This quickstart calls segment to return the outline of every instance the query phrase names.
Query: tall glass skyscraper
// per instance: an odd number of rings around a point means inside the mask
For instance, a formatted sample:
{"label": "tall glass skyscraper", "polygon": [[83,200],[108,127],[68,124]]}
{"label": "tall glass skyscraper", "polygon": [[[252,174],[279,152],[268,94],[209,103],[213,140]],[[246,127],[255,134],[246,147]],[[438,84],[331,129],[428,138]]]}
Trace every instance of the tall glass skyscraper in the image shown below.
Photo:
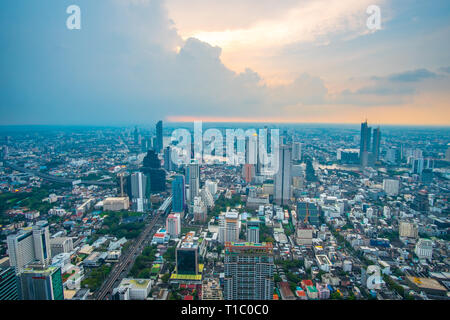
{"label": "tall glass skyscraper", "polygon": [[0,300],[19,300],[18,283],[14,267],[8,267],[6,268],[0,268]]}
{"label": "tall glass skyscraper", "polygon": [[185,179],[183,175],[177,175],[174,178],[173,182],[172,180],[172,194],[173,198],[172,203],[172,211],[175,212],[184,212],[186,202],[185,189]]}
{"label": "tall glass skyscraper", "polygon": [[159,153],[162,151],[163,147],[163,122],[161,121],[159,121],[156,126],[156,143],[155,150],[158,154]]}

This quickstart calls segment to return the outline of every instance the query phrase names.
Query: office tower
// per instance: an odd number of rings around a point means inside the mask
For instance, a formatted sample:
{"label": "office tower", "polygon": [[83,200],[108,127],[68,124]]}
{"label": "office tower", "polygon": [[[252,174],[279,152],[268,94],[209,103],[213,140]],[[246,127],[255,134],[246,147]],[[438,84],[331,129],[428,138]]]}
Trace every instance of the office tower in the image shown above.
{"label": "office tower", "polygon": [[302,156],[302,144],[299,142],[295,142],[293,143],[292,152],[292,159],[295,160],[301,160]]}
{"label": "office tower", "polygon": [[19,296],[18,279],[16,275],[15,269],[12,267],[8,267],[4,268],[0,267],[0,300],[19,300]]}
{"label": "office tower", "polygon": [[269,243],[256,244],[252,243],[233,243],[227,242],[225,245],[225,254],[224,265],[225,269],[224,288],[224,300],[273,300],[274,280],[273,276],[274,270],[273,245]]}
{"label": "office tower", "polygon": [[223,244],[226,242],[238,242],[239,238],[239,213],[234,210],[224,213],[219,216],[219,242]]}
{"label": "office tower", "polygon": [[432,240],[426,239],[422,239],[421,237],[417,243],[415,249],[415,253],[418,257],[420,259],[426,259],[430,261],[432,260],[433,244]]}
{"label": "office tower", "polygon": [[193,203],[194,199],[194,198],[198,196],[200,186],[200,182],[199,177],[200,179],[199,165],[197,161],[193,159],[189,165],[189,182],[190,198],[190,202]]}
{"label": "office tower", "polygon": [[373,130],[372,157],[373,155],[373,162],[375,162],[379,161],[380,148],[381,136],[381,132],[379,127]]}
{"label": "office tower", "polygon": [[274,180],[274,185],[275,193],[274,200],[276,204],[281,205],[287,205],[291,197],[291,165],[292,167],[291,158],[292,150],[290,146],[283,145],[285,146],[280,146],[279,153],[278,165],[278,170],[275,175]]}
{"label": "office tower", "polygon": [[254,165],[250,164],[244,164],[243,168],[243,176],[246,183],[250,183],[255,175],[255,169]]}
{"label": "office tower", "polygon": [[172,237],[177,237],[180,235],[181,229],[181,217],[179,213],[171,213],[173,214],[169,214],[166,220],[166,229],[168,234]]}
{"label": "office tower", "polygon": [[383,189],[387,195],[391,196],[395,196],[398,195],[399,191],[399,185],[400,187],[399,180],[393,179],[384,179],[383,182]]}
{"label": "office tower", "polygon": [[319,226],[319,209],[317,205],[316,204],[304,201],[299,201],[297,204],[297,219],[298,221],[306,224],[309,223],[310,225]]}
{"label": "office tower", "polygon": [[24,271],[19,276],[22,295],[22,300],[64,300],[63,286],[61,270],[59,267],[48,267],[41,265],[34,265],[34,264],[24,269]]}
{"label": "office tower", "polygon": [[118,175],[119,179],[120,189],[120,195],[121,197],[125,197],[126,188],[125,186],[127,181],[125,173],[119,173]]}
{"label": "office tower", "polygon": [[49,231],[47,221],[40,221],[30,229],[25,230],[21,230],[16,234],[7,236],[8,249],[10,260],[10,264],[14,267],[17,274],[22,272],[25,266],[30,263],[36,261],[42,264],[48,265],[51,260],[51,255]]}
{"label": "office tower", "polygon": [[371,138],[371,133],[372,129],[368,126],[367,121],[361,124],[360,152],[360,159],[362,167],[366,167],[368,165],[369,161],[369,154]]}
{"label": "office tower", "polygon": [[144,212],[148,209],[149,203],[150,194],[149,189],[149,178],[144,174],[140,172],[136,172],[128,177],[129,183],[128,182],[129,188],[129,197],[131,200],[132,206],[132,210],[139,212]]}
{"label": "office tower", "polygon": [[172,211],[175,212],[184,212],[186,203],[185,181],[185,179],[183,175],[175,175],[173,180],[172,183],[172,194],[173,198],[172,205]]}
{"label": "office tower", "polygon": [[149,150],[147,154],[143,160],[143,165],[141,169],[142,173],[149,177],[149,184],[150,192],[157,193],[166,191],[166,173],[161,167],[161,163],[156,152],[153,150]]}
{"label": "office tower", "polygon": [[168,171],[174,171],[175,167],[175,166],[171,158],[172,149],[170,146],[166,146],[168,147],[164,148],[164,169]]}
{"label": "office tower", "polygon": [[158,154],[159,153],[162,151],[163,147],[163,122],[161,121],[159,121],[156,126],[156,146],[155,150]]}
{"label": "office tower", "polygon": [[198,256],[198,245],[193,238],[195,233],[190,232],[181,240],[177,246],[176,251],[176,274],[181,275],[199,275]]}
{"label": "office tower", "polygon": [[194,218],[194,222],[201,223],[205,223],[207,219],[207,208],[203,201],[202,201],[201,197],[195,197],[194,199],[193,208]]}

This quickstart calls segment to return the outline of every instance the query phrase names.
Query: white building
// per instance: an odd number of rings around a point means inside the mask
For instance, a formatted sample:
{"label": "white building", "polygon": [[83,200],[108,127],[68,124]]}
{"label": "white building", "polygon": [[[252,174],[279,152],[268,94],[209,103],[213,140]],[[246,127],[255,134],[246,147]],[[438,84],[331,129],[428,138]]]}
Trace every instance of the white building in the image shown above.
{"label": "white building", "polygon": [[146,300],[150,292],[151,288],[151,279],[123,279],[118,287],[113,290],[113,295],[116,300]]}
{"label": "white building", "polygon": [[386,194],[390,196],[394,196],[398,195],[399,191],[399,185],[400,187],[399,180],[391,179],[384,179],[383,182],[383,189],[386,193]]}
{"label": "white building", "polygon": [[50,239],[50,243],[51,251],[53,257],[61,253],[70,253],[73,249],[73,241],[71,237],[56,237],[58,238],[54,238]]}
{"label": "white building", "polygon": [[172,237],[177,237],[180,235],[181,229],[181,217],[179,213],[171,213],[173,214],[169,214],[166,220],[166,229],[168,234]]}
{"label": "white building", "polygon": [[427,239],[419,239],[419,240],[416,245],[415,249],[415,253],[419,258],[420,259],[424,259],[431,260],[432,258],[433,247],[433,243],[431,240]]}
{"label": "white building", "polygon": [[228,242],[238,242],[239,238],[239,214],[236,210],[232,210],[226,213],[222,213],[219,217],[219,242],[223,244],[223,243]]}
{"label": "white building", "polygon": [[39,263],[49,265],[51,261],[51,254],[49,230],[47,221],[39,221],[31,228],[24,229],[15,234],[7,237],[8,249],[10,260],[10,265],[15,267],[16,273],[21,273],[26,265],[33,261],[39,261]]}

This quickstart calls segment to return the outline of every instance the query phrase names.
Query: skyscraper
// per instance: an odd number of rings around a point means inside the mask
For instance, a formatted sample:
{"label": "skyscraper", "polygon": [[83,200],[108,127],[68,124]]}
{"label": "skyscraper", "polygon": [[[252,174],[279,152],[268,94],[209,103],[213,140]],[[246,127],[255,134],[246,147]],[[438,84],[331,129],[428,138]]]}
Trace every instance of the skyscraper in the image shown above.
{"label": "skyscraper", "polygon": [[375,162],[379,161],[380,150],[381,134],[380,128],[379,127],[373,130],[373,138],[372,149],[373,161]]}
{"label": "skyscraper", "polygon": [[291,164],[292,154],[292,147],[284,145],[280,146],[278,162],[279,166],[277,173],[275,174],[274,185],[275,193],[274,200],[276,204],[281,205],[287,205],[291,197],[291,170],[292,162]]}
{"label": "skyscraper", "polygon": [[162,151],[163,147],[163,122],[161,121],[159,121],[156,126],[156,146],[155,150],[158,154],[159,153]]}
{"label": "skyscraper", "polygon": [[145,212],[148,208],[150,195],[149,188],[149,178],[144,174],[140,172],[137,172],[127,177],[129,189],[128,190],[128,194],[132,204],[132,210],[139,212]]}
{"label": "skyscraper", "polygon": [[195,197],[197,197],[199,192],[200,184],[200,178],[199,165],[197,161],[193,159],[189,165],[189,184],[190,198],[190,202],[193,203]]}
{"label": "skyscraper", "polygon": [[270,243],[263,243],[259,244],[251,243],[233,243],[227,242],[225,245],[225,255],[224,264],[225,268],[224,291],[224,300],[273,300],[274,282],[273,274],[274,270],[273,245]]}
{"label": "skyscraper", "polygon": [[219,242],[223,244],[227,242],[237,242],[239,239],[239,213],[234,210],[224,213],[219,216]]}
{"label": "skyscraper", "polygon": [[181,229],[181,218],[179,213],[172,213],[174,214],[169,214],[166,220],[166,229],[168,233],[171,237],[177,237],[180,235]]}
{"label": "skyscraper", "polygon": [[22,300],[64,300],[62,276],[60,267],[48,267],[40,265],[30,265],[30,267],[25,269],[20,275],[20,280],[22,296]]}
{"label": "skyscraper", "polygon": [[48,225],[48,221],[40,221],[33,226],[31,230],[21,230],[16,234],[7,236],[8,249],[10,260],[10,264],[14,267],[17,274],[22,272],[26,265],[32,262],[36,262],[47,265],[51,262],[50,239]]}
{"label": "skyscraper", "polygon": [[4,268],[0,267],[0,300],[19,300],[18,282],[18,278],[16,277],[15,268],[11,267]]}
{"label": "skyscraper", "polygon": [[185,179],[183,175],[176,175],[175,177],[174,175],[174,179],[172,182],[172,193],[173,197],[172,204],[172,211],[175,212],[179,213],[184,212],[186,203],[185,181]]}
{"label": "skyscraper", "polygon": [[170,146],[166,146],[168,147],[164,148],[164,169],[168,171],[173,171],[174,169],[174,164],[171,158],[171,154],[172,150]]}
{"label": "skyscraper", "polygon": [[162,192],[166,190],[166,173],[161,167],[161,163],[158,156],[154,150],[149,150],[147,154],[143,160],[143,165],[141,169],[141,172],[148,176],[150,181],[150,191],[155,193]]}
{"label": "skyscraper", "polygon": [[368,165],[369,161],[369,154],[371,138],[371,132],[372,130],[368,125],[367,121],[361,124],[360,150],[360,162],[362,167],[366,167]]}

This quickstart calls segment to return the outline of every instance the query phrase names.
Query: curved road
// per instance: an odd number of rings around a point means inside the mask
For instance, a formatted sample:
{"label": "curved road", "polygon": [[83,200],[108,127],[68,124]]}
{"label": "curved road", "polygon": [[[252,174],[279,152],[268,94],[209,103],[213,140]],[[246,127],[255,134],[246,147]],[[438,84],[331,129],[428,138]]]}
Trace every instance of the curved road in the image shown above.
{"label": "curved road", "polygon": [[[80,179],[71,179],[58,177],[51,175],[32,170],[14,165],[10,163],[5,163],[4,166],[20,172],[22,172],[34,175],[40,178],[51,181],[61,183],[72,183],[76,181]],[[80,185],[81,184],[97,185],[102,186],[113,186],[117,184],[113,182],[95,181],[81,181]]]}

